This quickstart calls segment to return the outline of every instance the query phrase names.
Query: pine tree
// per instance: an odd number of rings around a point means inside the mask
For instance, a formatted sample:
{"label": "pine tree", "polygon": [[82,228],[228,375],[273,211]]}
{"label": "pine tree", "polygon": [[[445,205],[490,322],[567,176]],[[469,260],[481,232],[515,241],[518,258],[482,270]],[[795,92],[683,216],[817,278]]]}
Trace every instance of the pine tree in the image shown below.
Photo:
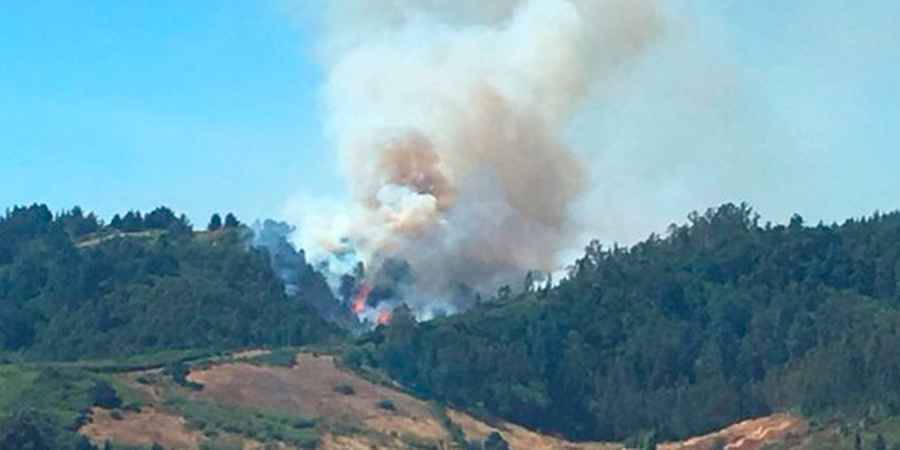
{"label": "pine tree", "polygon": [[225,229],[226,228],[232,228],[232,229],[240,227],[240,223],[239,221],[234,214],[230,213],[229,212],[226,216],[224,224]]}
{"label": "pine tree", "polygon": [[208,227],[207,226],[208,231],[213,232],[217,231],[222,228],[222,218],[218,213],[214,213],[211,218]]}
{"label": "pine tree", "polygon": [[483,446],[484,450],[509,450],[510,447],[500,433],[493,431],[488,437]]}

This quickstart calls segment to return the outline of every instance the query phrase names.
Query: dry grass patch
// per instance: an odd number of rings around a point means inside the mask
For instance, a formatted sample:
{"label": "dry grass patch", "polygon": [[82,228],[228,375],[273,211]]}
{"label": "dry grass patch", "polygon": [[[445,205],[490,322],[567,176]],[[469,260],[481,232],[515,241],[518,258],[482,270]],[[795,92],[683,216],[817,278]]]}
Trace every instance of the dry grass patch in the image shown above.
{"label": "dry grass patch", "polygon": [[[431,413],[427,404],[417,399],[389,388],[375,384],[336,367],[331,356],[316,356],[304,353],[297,356],[297,364],[294,368],[274,367],[263,367],[242,363],[234,363],[218,365],[190,373],[188,379],[205,387],[194,395],[199,398],[239,407],[263,409],[295,414],[305,417],[318,417],[334,421],[355,421],[386,435],[406,433],[433,440],[448,440],[449,436]],[[395,404],[395,411],[388,411],[378,407],[378,403],[386,398]],[[353,387],[353,394],[347,395],[335,391],[335,386],[348,385]]]}
{"label": "dry grass patch", "polygon": [[198,448],[203,435],[199,432],[188,430],[186,421],[183,417],[161,413],[152,408],[145,408],[138,412],[113,412],[98,408],[93,408],[91,421],[81,429],[81,433],[89,439],[94,445],[101,446],[107,441],[122,444],[142,446],[149,446],[158,443],[168,449],[177,450],[188,450]]}
{"label": "dry grass patch", "polygon": [[723,444],[726,450],[759,450],[770,444],[787,441],[793,438],[802,437],[809,433],[809,424],[800,417],[790,414],[777,414],[770,416],[744,421],[717,432],[676,443],[666,443],[659,446],[660,450],[713,450],[719,444]]}

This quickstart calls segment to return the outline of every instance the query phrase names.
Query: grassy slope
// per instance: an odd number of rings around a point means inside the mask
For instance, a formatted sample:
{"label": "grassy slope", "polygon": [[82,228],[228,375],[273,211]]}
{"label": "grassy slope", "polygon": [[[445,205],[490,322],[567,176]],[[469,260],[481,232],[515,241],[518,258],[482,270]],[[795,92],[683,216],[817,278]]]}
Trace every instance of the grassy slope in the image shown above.
{"label": "grassy slope", "polygon": [[[123,410],[133,410],[143,407],[156,408],[161,413],[184,417],[187,421],[186,431],[197,430],[202,433],[204,442],[211,445],[239,442],[291,442],[297,446],[310,446],[317,442],[325,449],[350,443],[362,445],[380,444],[385,448],[412,448],[436,442],[427,437],[417,436],[414,430],[404,431],[399,429],[386,433],[350,416],[343,424],[326,418],[312,419],[250,403],[242,405],[226,404],[176,384],[170,377],[155,369],[174,363],[187,361],[197,370],[208,369],[219,365],[246,362],[276,371],[288,370],[284,355],[289,354],[294,350],[281,349],[268,354],[237,360],[226,355],[197,352],[170,352],[142,355],[126,359],[46,364],[10,364],[0,366],[0,415],[25,405],[51,415],[63,426],[71,424],[91,402],[90,391],[98,380],[110,381],[123,401]],[[900,419],[886,419],[862,424],[833,422],[815,427],[809,436],[767,447],[780,450],[837,449],[853,448],[856,431],[860,432],[864,448],[870,448],[879,434],[885,438],[890,449],[893,443],[900,443]],[[484,435],[489,425],[455,412],[451,414],[470,437]],[[553,445],[553,439],[510,426],[503,432],[521,441]],[[149,374],[149,385],[139,386],[134,381],[141,374]],[[571,446],[580,449],[606,448],[602,443]],[[353,378],[357,388],[367,381],[361,378]],[[154,400],[148,391],[159,392],[160,398]],[[444,427],[456,425],[451,421]],[[392,439],[391,432],[399,438]]]}
{"label": "grassy slope", "polygon": [[[167,375],[156,372],[143,372],[143,388],[152,391],[157,398],[149,404],[150,410],[187,418],[187,426],[182,432],[200,431],[204,443],[217,445],[235,441],[234,437],[259,443],[291,442],[295,445],[310,445],[317,441],[322,449],[342,448],[368,448],[373,445],[387,449],[432,448],[440,442],[458,441],[453,435],[462,432],[461,438],[483,440],[492,430],[499,429],[515,448],[564,448],[591,450],[621,448],[615,444],[591,443],[572,444],[552,437],[534,433],[511,424],[496,423],[492,425],[440,405],[429,405],[404,393],[375,384],[308,354],[300,360],[300,366],[290,368],[284,357],[292,352],[282,349],[264,355],[254,354],[245,358],[217,358],[196,360],[192,365],[199,379],[213,382],[200,392],[176,384]],[[378,398],[393,398],[399,411],[373,411],[370,407]],[[335,383],[346,383],[355,386],[355,394],[343,398],[326,388]],[[136,373],[116,375],[135,389]],[[118,427],[122,421],[108,421],[105,426]],[[321,405],[321,409],[308,410],[309,405]],[[434,426],[447,432],[435,434]],[[406,413],[416,417],[411,421],[407,420]],[[317,378],[326,384],[316,386]]]}
{"label": "grassy slope", "polygon": [[0,367],[0,413],[10,410],[14,406],[21,395],[32,386],[37,373],[34,369],[16,365],[4,365]]}
{"label": "grassy slope", "polygon": [[[286,356],[301,349],[279,349],[267,354],[235,359],[229,355],[170,352],[142,355],[120,360],[87,361],[72,363],[45,363],[11,364],[0,366],[0,416],[19,408],[35,409],[52,417],[61,431],[70,427],[92,404],[91,390],[97,381],[103,380],[113,384],[124,405],[112,415],[121,419],[106,420],[103,426],[113,427],[142,420],[140,410],[186,418],[185,434],[199,431],[202,435],[201,442],[214,446],[245,442],[267,443],[284,442],[303,449],[320,442],[321,448],[341,448],[345,445],[377,445],[381,448],[432,448],[441,439],[425,430],[454,426],[452,422],[435,420],[433,410],[423,402],[383,386],[376,386],[353,374],[332,366],[321,373],[296,372],[286,364]],[[245,363],[252,364],[264,373],[269,370],[297,380],[305,376],[320,377],[327,386],[333,376],[346,377],[357,389],[358,393],[345,399],[350,406],[345,417],[327,415],[313,419],[297,413],[254,402],[235,404],[177,384],[166,371],[154,370],[184,360],[196,371]],[[371,408],[360,417],[359,407],[370,407],[385,395],[393,398],[401,411],[382,410],[373,420]],[[516,428],[509,431],[511,438],[530,439],[536,442],[556,442],[552,439]],[[322,398],[312,402],[327,401],[337,395],[330,389],[314,389]],[[424,414],[411,421],[405,419],[405,413]],[[362,393],[376,389],[375,397],[370,398]],[[129,448],[141,448],[134,441]],[[72,440],[76,435],[69,429]]]}

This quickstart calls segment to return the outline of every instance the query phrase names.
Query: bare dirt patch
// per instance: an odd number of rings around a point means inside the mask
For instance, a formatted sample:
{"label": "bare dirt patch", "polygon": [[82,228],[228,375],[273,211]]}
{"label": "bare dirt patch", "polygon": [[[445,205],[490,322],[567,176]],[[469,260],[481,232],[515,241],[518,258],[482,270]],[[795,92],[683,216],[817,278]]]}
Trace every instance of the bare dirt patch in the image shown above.
{"label": "bare dirt patch", "polygon": [[271,353],[271,351],[266,349],[250,349],[235,353],[229,356],[230,358],[238,360],[243,359],[250,359],[256,357],[267,355]]}
{"label": "bare dirt patch", "polygon": [[406,450],[410,447],[403,444],[395,439],[392,439],[388,442],[373,443],[370,437],[358,435],[342,436],[329,434],[322,437],[318,449],[321,450],[370,450],[374,449],[385,450]]}
{"label": "bare dirt patch", "polygon": [[[297,364],[294,368],[264,367],[240,363],[216,365],[190,374],[189,380],[202,384],[205,388],[196,394],[198,398],[214,401],[226,405],[264,409],[296,414],[312,418],[323,418],[339,422],[357,422],[386,435],[413,434],[426,439],[447,440],[449,435],[431,413],[428,405],[419,400],[386,387],[375,384],[337,368],[332,357],[301,354],[297,358]],[[378,407],[377,403],[385,399],[393,401],[396,411],[387,411]],[[335,391],[335,387],[343,384],[352,386],[354,394],[346,395]]]}
{"label": "bare dirt patch", "polygon": [[782,442],[809,434],[809,424],[800,417],[790,414],[778,414],[770,416],[744,421],[717,432],[678,443],[669,443],[658,446],[662,450],[713,450],[717,444],[723,444],[725,450],[758,450],[769,444]]}
{"label": "bare dirt patch", "polygon": [[[333,357],[299,353],[296,367],[259,366],[240,362],[222,363],[192,372],[188,378],[205,386],[203,390],[183,394],[226,406],[283,412],[309,418],[320,418],[331,424],[321,431],[320,448],[326,450],[408,449],[415,447],[408,440],[409,436],[439,444],[439,448],[451,448],[448,434],[425,402],[391,388],[376,384],[336,367]],[[155,442],[172,449],[197,449],[204,436],[188,429],[184,418],[159,412],[163,394],[156,385],[142,385],[136,381],[139,376],[157,376],[159,371],[127,373],[122,379],[146,394],[152,403],[138,413],[123,412],[118,420],[108,411],[95,409],[92,421],[80,431],[94,443],[100,445],[107,441],[136,445],[151,445]],[[717,432],[680,442],[660,444],[660,450],[713,450],[720,445],[729,450],[759,450],[769,444],[797,443],[809,434],[809,426],[802,418],[788,413],[744,421]],[[448,417],[461,427],[469,440],[483,440],[494,431],[500,432],[514,450],[618,450],[623,448],[622,444],[599,443],[573,443],[557,437],[541,434],[510,423],[492,421],[488,424],[466,413],[447,409]],[[223,436],[247,449],[262,449],[262,444],[235,436]],[[377,407],[381,400],[390,400],[396,408],[392,411]],[[340,393],[334,388],[341,385],[351,386],[353,394]]]}
{"label": "bare dirt patch", "polygon": [[94,247],[107,241],[122,238],[148,238],[159,232],[157,231],[144,231],[140,232],[115,232],[111,234],[90,239],[82,242],[76,243],[75,247],[79,249]]}
{"label": "bare dirt patch", "polygon": [[138,412],[123,412],[117,420],[110,411],[97,408],[93,408],[91,422],[86,425],[79,431],[95,445],[101,446],[107,441],[117,443],[148,446],[158,443],[166,448],[176,450],[186,450],[198,448],[202,436],[199,432],[187,430],[186,421],[183,417],[161,413],[151,408],[145,408]]}

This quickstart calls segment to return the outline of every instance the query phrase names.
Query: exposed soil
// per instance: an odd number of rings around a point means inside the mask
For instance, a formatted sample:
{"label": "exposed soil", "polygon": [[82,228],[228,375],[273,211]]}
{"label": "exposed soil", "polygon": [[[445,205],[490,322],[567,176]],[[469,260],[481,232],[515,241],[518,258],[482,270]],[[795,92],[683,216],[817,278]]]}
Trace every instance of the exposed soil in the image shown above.
{"label": "exposed soil", "polygon": [[[367,427],[388,436],[413,435],[434,441],[449,442],[448,434],[431,412],[427,404],[415,398],[386,387],[372,383],[336,367],[332,357],[299,354],[295,368],[262,367],[240,363],[217,365],[201,371],[194,372],[187,378],[205,386],[197,396],[226,404],[291,412],[308,417],[322,417],[338,421],[360,422]],[[545,450],[555,449],[614,450],[622,446],[602,443],[576,444],[550,436],[542,435],[512,424],[503,423],[494,428],[461,412],[448,410],[448,414],[453,421],[461,426],[469,438],[484,440],[492,431],[499,431],[514,449]],[[322,448],[372,448],[372,442],[357,436],[327,436],[322,443]],[[396,411],[390,412],[377,407],[376,402],[388,398],[396,405]],[[335,387],[342,384],[351,385],[356,393],[346,396],[334,391]],[[391,448],[391,443],[383,443],[376,448]],[[398,442],[396,448],[408,448]]]}
{"label": "exposed soil", "polygon": [[323,438],[319,446],[321,450],[372,450],[371,443],[362,437],[354,436],[338,436],[330,435]]}
{"label": "exposed soil", "polygon": [[[229,405],[258,408],[297,414],[305,417],[330,419],[339,422],[357,422],[386,435],[407,433],[434,440],[448,440],[448,434],[430,412],[428,405],[421,401],[392,389],[372,383],[337,368],[331,356],[316,356],[309,354],[299,354],[295,368],[264,367],[241,363],[216,365],[204,370],[190,373],[189,379],[205,386],[196,397]],[[394,403],[396,411],[387,411],[378,407],[376,403],[386,399]],[[355,390],[351,396],[334,391],[338,385],[349,385]]]}
{"label": "exposed soil", "polygon": [[249,349],[229,355],[230,358],[239,360],[240,359],[248,359],[256,357],[270,354],[271,352],[270,350],[262,349]]}
{"label": "exposed soil", "polygon": [[95,445],[101,448],[106,441],[148,446],[158,443],[168,449],[177,450],[188,450],[198,448],[202,436],[200,432],[187,430],[185,418],[179,416],[164,414],[150,408],[145,408],[138,412],[121,412],[119,418],[114,417],[110,411],[94,407],[91,422],[82,427],[80,431],[86,437]]}
{"label": "exposed soil", "polygon": [[[452,448],[448,434],[425,402],[391,388],[376,384],[336,367],[332,356],[305,354],[297,355],[297,365],[292,368],[261,366],[238,362],[217,364],[191,373],[188,378],[205,386],[201,391],[189,394],[198,398],[228,406],[276,411],[323,420],[337,427],[323,430],[319,449],[330,450],[410,449],[409,436],[439,444],[439,449]],[[155,442],[172,449],[197,449],[203,436],[198,432],[189,430],[183,417],[165,414],[151,406],[138,412],[123,412],[118,420],[109,411],[94,409],[93,421],[80,430],[95,444],[102,445],[106,440],[135,445],[150,445]],[[738,423],[718,432],[681,442],[660,444],[660,450],[758,450],[771,443],[783,443],[809,435],[809,426],[802,418],[788,414],[779,414]],[[624,447],[620,444],[598,443],[576,443],[534,432],[513,424],[498,422],[486,423],[464,413],[448,409],[447,413],[451,420],[462,428],[468,439],[484,440],[493,431],[499,431],[514,450],[618,450]],[[149,396],[152,406],[161,404],[161,394],[156,387],[136,383],[137,375],[154,375],[158,373],[136,372],[122,377]],[[235,437],[248,449],[261,448],[261,444]],[[376,403],[389,399],[395,407],[393,411],[380,408]],[[340,393],[335,388],[341,385],[352,386],[352,394]]]}
{"label": "exposed soil", "polygon": [[116,232],[109,235],[103,236],[80,242],[75,245],[76,248],[81,249],[93,247],[110,240],[121,238],[145,238],[153,236],[154,231],[144,231],[140,232]]}
{"label": "exposed soil", "polygon": [[770,416],[741,422],[718,432],[677,443],[663,444],[659,446],[660,450],[714,450],[717,444],[723,444],[723,448],[727,450],[759,450],[768,444],[786,441],[791,438],[806,435],[809,431],[809,424],[799,417],[789,414],[777,414]]}

